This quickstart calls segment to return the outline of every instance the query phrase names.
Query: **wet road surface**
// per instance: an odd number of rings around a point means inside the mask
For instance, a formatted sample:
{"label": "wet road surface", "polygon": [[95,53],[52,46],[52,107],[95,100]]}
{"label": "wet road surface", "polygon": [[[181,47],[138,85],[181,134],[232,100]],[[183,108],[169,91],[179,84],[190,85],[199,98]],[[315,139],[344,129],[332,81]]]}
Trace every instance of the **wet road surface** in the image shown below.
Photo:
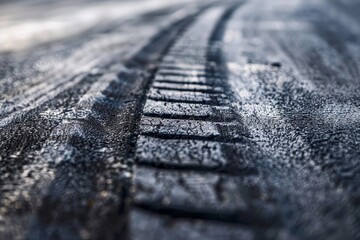
{"label": "wet road surface", "polygon": [[4,2],[0,8],[0,239],[282,239],[360,239],[360,59],[360,3],[354,0],[288,1],[284,0],[270,1],[251,0],[245,1],[73,1],[57,2],[39,0],[30,2]]}

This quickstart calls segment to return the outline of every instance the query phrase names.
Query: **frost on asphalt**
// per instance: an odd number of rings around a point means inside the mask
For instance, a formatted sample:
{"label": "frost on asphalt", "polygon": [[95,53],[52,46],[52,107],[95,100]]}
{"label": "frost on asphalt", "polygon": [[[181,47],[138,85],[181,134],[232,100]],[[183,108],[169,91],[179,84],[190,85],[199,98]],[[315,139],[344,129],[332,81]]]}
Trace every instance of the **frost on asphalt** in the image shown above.
{"label": "frost on asphalt", "polygon": [[78,0],[57,2],[46,0],[0,2],[0,239],[256,239],[360,239],[360,161],[360,94],[359,84],[360,78],[360,3],[354,0],[289,1],[285,0],[267,1],[256,0],[196,1],[161,0],[117,1]]}

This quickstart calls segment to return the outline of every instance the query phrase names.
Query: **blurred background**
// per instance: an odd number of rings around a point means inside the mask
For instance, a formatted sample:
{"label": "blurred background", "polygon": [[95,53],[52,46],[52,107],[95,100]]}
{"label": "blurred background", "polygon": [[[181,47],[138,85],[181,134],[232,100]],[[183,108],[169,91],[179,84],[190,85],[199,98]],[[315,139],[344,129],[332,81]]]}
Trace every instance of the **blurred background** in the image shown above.
{"label": "blurred background", "polygon": [[149,11],[154,11],[169,7],[176,7],[176,5],[196,2],[188,0],[172,0],[168,1],[160,0],[125,0],[119,1],[77,0],[56,1],[50,0],[42,0],[20,1],[1,1],[0,14],[0,52],[15,51],[22,50],[35,45],[65,38],[86,31],[90,29],[108,24],[114,21],[137,15]]}

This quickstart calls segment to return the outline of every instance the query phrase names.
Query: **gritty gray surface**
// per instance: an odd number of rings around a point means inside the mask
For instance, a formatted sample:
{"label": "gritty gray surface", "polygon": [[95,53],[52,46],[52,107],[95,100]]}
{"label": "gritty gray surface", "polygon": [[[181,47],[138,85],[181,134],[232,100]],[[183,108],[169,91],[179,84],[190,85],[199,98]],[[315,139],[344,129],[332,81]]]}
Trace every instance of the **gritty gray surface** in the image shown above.
{"label": "gritty gray surface", "polygon": [[132,1],[38,1],[3,1],[0,6],[0,239],[217,239],[256,239],[360,239],[360,72],[360,4],[357,0],[197,1],[168,1],[154,0]]}

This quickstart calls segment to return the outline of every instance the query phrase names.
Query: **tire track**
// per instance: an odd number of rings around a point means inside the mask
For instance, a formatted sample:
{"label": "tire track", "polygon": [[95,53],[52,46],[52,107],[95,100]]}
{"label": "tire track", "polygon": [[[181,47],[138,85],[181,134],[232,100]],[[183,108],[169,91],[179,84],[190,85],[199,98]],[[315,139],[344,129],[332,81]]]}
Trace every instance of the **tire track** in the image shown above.
{"label": "tire track", "polygon": [[[136,190],[134,196],[134,212],[138,208],[174,218],[196,219],[226,221],[244,225],[248,224],[254,227],[268,227],[271,221],[274,227],[277,221],[274,213],[263,214],[264,209],[254,207],[259,200],[250,193],[255,190],[245,183],[257,180],[256,169],[247,160],[255,157],[249,157],[252,153],[248,151],[250,142],[240,118],[230,106],[229,92],[226,85],[226,73],[222,65],[221,50],[218,42],[222,40],[226,23],[234,12],[241,4],[214,7],[203,14],[194,25],[185,32],[168,52],[160,65],[148,94],[140,124],[140,134],[137,141],[136,161],[134,172]],[[237,159],[227,156],[226,151],[232,152],[242,159]],[[208,105],[201,103],[205,98],[213,104]],[[132,223],[132,231],[137,231],[136,223]],[[165,83],[166,87],[159,88],[160,83]],[[237,185],[239,189],[232,189],[233,184]],[[193,93],[191,102],[186,101]],[[199,202],[192,202],[197,196]],[[150,231],[151,225],[143,231]],[[191,64],[197,64],[193,69]],[[168,92],[159,92],[163,90]],[[215,196],[216,200],[212,201]]]}

